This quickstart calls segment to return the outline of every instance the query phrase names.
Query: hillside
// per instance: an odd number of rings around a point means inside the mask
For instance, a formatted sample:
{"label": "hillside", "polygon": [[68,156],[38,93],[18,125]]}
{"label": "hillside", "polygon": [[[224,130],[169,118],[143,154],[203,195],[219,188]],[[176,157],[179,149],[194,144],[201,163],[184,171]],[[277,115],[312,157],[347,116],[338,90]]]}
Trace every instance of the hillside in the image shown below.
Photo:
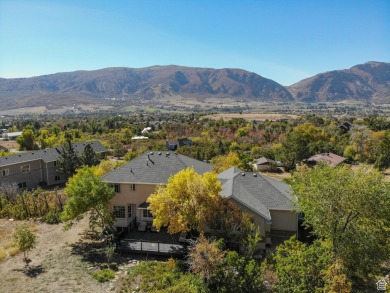
{"label": "hillside", "polygon": [[352,100],[373,103],[390,103],[390,63],[376,62],[369,62],[364,64],[358,65],[346,70],[337,70],[318,74],[287,87],[287,88],[297,101],[310,102],[336,102],[348,100]]}
{"label": "hillside", "polygon": [[139,99],[152,100],[164,97],[191,97],[203,101],[209,98],[236,98],[263,101],[293,101],[292,95],[282,86],[271,80],[250,72],[239,69],[219,69],[172,66],[155,66],[146,68],[135,69],[129,68],[109,68],[91,71],[80,71],[54,74],[28,78],[0,79],[0,101],[5,109],[36,106],[58,106],[87,102],[92,99],[117,98],[131,101]]}

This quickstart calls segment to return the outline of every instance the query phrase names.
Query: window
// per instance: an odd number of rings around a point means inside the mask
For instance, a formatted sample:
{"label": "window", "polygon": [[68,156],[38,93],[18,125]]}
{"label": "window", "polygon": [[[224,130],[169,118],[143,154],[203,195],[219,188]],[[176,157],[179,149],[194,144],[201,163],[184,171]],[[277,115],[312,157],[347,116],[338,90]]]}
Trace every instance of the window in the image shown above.
{"label": "window", "polygon": [[8,176],[9,174],[9,169],[3,169],[2,172],[2,176]]}
{"label": "window", "polygon": [[143,212],[143,217],[146,218],[153,218],[153,216],[150,210],[144,209]]}
{"label": "window", "polygon": [[125,218],[125,206],[113,206],[113,211],[115,219],[116,218]]}
{"label": "window", "polygon": [[55,176],[55,181],[60,181],[60,176],[58,175]]}
{"label": "window", "polygon": [[128,209],[127,214],[128,219],[132,218],[132,205],[128,205]]}
{"label": "window", "polygon": [[26,188],[27,184],[26,186],[26,182],[21,182],[23,183],[18,183],[18,187],[21,188]]}
{"label": "window", "polygon": [[130,189],[131,191],[135,191],[136,189],[136,188],[135,184],[130,184]]}
{"label": "window", "polygon": [[21,167],[21,172],[24,173],[29,173],[30,171],[30,165],[24,165],[22,166]]}
{"label": "window", "polygon": [[120,184],[112,184],[109,186],[113,187],[116,193],[120,193]]}

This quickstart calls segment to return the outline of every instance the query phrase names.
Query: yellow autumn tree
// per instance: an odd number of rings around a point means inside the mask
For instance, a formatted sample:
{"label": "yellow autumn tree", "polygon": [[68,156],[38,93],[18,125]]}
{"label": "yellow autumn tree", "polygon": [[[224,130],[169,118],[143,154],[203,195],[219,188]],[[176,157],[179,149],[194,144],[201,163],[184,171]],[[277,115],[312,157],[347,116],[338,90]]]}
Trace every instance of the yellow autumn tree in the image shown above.
{"label": "yellow autumn tree", "polygon": [[211,163],[213,166],[213,171],[217,173],[219,173],[228,169],[231,167],[235,166],[239,168],[243,167],[242,163],[237,153],[232,151],[225,155],[218,156],[212,159]]}
{"label": "yellow autumn tree", "polygon": [[166,186],[159,186],[154,194],[151,195],[147,200],[150,204],[149,208],[154,216],[153,224],[158,230],[163,226],[168,226],[168,233],[173,233],[193,231],[201,232],[206,223],[207,215],[213,212],[219,199],[219,193],[221,190],[221,185],[215,173],[208,172],[201,175],[197,173],[192,168],[188,168],[170,177]]}

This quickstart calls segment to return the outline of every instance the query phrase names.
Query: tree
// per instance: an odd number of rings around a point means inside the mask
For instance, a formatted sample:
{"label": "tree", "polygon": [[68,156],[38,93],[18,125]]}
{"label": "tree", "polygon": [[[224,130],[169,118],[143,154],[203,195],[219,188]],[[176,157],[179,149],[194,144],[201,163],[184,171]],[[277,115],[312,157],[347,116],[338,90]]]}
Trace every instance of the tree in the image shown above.
{"label": "tree", "polygon": [[212,213],[218,201],[221,188],[221,183],[219,182],[216,174],[208,172],[203,175],[198,174],[192,168],[188,168],[170,177],[166,186],[159,186],[154,194],[151,195],[147,200],[150,204],[149,208],[153,214],[154,218],[153,224],[159,229],[163,226],[168,226],[168,232],[172,233],[192,231],[196,231],[200,232],[206,223],[207,214]]}
{"label": "tree", "polygon": [[27,224],[17,225],[15,232],[13,236],[16,243],[20,251],[24,252],[24,256],[23,261],[26,263],[26,267],[30,261],[28,258],[28,252],[35,247],[36,241],[36,236],[30,229]]}
{"label": "tree", "polygon": [[220,271],[223,266],[225,252],[218,248],[215,242],[207,240],[202,234],[201,237],[197,241],[190,249],[188,257],[189,257],[189,263],[192,271],[200,275],[205,281],[209,285],[213,277]]}
{"label": "tree", "polygon": [[85,147],[80,159],[81,163],[90,167],[94,166],[98,164],[99,164],[99,159],[97,155],[90,144],[87,144]]}
{"label": "tree", "polygon": [[219,173],[230,168],[231,167],[235,166],[239,168],[243,168],[242,163],[237,153],[232,151],[231,151],[226,155],[224,155],[218,156],[212,159],[211,163],[213,166],[213,171],[217,173]]}
{"label": "tree", "polygon": [[300,292],[304,293],[317,292],[324,292],[325,287],[327,289],[325,292],[350,292],[351,288],[351,284],[347,279],[343,267],[339,261],[332,259],[331,249],[327,244],[320,241],[316,241],[309,246],[297,240],[293,237],[277,247],[275,254],[271,255],[262,265],[263,275],[268,269],[276,274],[276,279],[268,281],[276,292]]}
{"label": "tree", "polygon": [[60,218],[65,221],[73,219],[83,214],[88,211],[91,211],[90,221],[91,227],[99,226],[103,228],[107,226],[111,226],[112,221],[113,221],[111,213],[108,206],[109,201],[114,195],[114,189],[108,186],[106,183],[102,182],[98,176],[94,174],[93,169],[85,165],[83,168],[79,169],[75,175],[69,179],[64,190],[65,193],[68,199],[64,207],[64,210]]}
{"label": "tree", "polygon": [[358,278],[363,278],[368,274],[378,272],[383,257],[389,255],[389,227],[390,219],[389,215],[390,205],[390,183],[385,181],[380,173],[374,170],[361,169],[355,172],[348,166],[340,166],[336,168],[322,165],[296,175],[293,179],[291,184],[298,201],[298,208],[305,216],[305,224],[311,226],[315,235],[320,239],[328,241],[331,245],[334,258],[340,259],[348,270],[349,277]]}
{"label": "tree", "polygon": [[19,149],[22,150],[34,150],[38,148],[37,144],[36,143],[36,138],[33,126],[29,125],[28,125],[23,128],[23,130],[22,135],[18,137],[17,138],[16,140],[19,145]]}
{"label": "tree", "polygon": [[80,160],[76,152],[73,147],[70,136],[66,134],[65,141],[65,142],[62,147],[57,163],[57,172],[65,174],[69,176],[72,176],[80,165]]}

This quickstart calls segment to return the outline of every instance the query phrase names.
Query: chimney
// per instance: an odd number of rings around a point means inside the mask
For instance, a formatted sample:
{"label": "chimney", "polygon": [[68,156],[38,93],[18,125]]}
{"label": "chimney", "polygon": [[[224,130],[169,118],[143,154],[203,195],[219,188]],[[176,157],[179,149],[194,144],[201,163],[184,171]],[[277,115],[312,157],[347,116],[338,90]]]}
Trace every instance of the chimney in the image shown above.
{"label": "chimney", "polygon": [[245,173],[243,172],[240,174],[243,176],[245,176]]}

